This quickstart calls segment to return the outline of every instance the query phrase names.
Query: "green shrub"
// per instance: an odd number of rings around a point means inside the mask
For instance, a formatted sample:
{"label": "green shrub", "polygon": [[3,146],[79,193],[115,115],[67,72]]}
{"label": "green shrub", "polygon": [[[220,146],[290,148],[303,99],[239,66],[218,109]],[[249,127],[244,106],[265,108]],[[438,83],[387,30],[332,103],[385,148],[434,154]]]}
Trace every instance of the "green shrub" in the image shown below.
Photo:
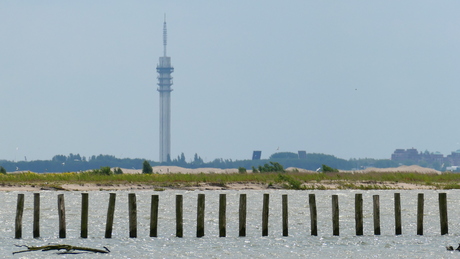
{"label": "green shrub", "polygon": [[284,187],[288,189],[301,190],[305,188],[302,186],[302,182],[290,176],[283,174],[278,174],[277,180],[279,181],[286,182],[286,184],[284,184]]}
{"label": "green shrub", "polygon": [[114,169],[114,174],[123,174],[123,172],[121,168],[118,167]]}
{"label": "green shrub", "polygon": [[147,160],[144,160],[143,165],[142,173],[145,174],[152,174],[153,172],[153,171],[152,167]]}
{"label": "green shrub", "polygon": [[110,167],[100,167],[100,169],[95,169],[91,171],[90,170],[90,174],[97,175],[113,175],[113,172],[112,172]]}
{"label": "green shrub", "polygon": [[5,168],[1,166],[0,167],[0,173],[2,174],[6,174],[7,172]]}
{"label": "green shrub", "polygon": [[258,169],[258,171],[262,173],[263,172],[285,172],[284,167],[280,164],[277,162],[271,162],[270,160],[269,164],[264,164],[263,166],[259,166]]}
{"label": "green shrub", "polygon": [[322,166],[322,171],[325,172],[339,172],[339,170],[328,166],[324,164]]}
{"label": "green shrub", "polygon": [[247,171],[245,167],[239,167],[238,169],[238,173],[244,174],[242,173],[247,173]]}

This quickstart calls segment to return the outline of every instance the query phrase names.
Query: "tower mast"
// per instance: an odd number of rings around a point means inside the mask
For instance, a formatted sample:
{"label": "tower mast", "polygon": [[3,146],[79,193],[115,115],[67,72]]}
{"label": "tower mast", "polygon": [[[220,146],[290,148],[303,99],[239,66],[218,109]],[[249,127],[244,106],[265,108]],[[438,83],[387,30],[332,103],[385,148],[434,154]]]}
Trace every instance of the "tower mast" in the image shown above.
{"label": "tower mast", "polygon": [[164,14],[164,18],[163,31],[163,37],[164,53],[164,57],[168,56],[166,54],[167,39],[167,35],[166,18],[166,14]]}
{"label": "tower mast", "polygon": [[163,57],[159,57],[159,63],[156,68],[158,73],[158,90],[160,97],[160,146],[160,153],[159,162],[167,162],[170,158],[170,119],[171,115],[170,106],[170,97],[172,92],[171,85],[173,84],[171,74],[175,70],[171,65],[171,58],[167,56],[166,52],[167,42],[166,15],[165,15],[163,27],[163,40],[164,50]]}

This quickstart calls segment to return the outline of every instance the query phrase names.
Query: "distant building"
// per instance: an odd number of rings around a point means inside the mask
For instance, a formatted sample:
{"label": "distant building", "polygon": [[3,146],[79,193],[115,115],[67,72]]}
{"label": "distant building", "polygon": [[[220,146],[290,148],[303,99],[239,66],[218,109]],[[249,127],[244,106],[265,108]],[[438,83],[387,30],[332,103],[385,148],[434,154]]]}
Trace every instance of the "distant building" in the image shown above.
{"label": "distant building", "polygon": [[453,154],[445,157],[439,152],[431,153],[427,151],[423,152],[419,152],[414,148],[410,149],[396,149],[391,156],[391,160],[396,162],[405,163],[410,161],[417,164],[422,163],[429,165],[437,164],[440,166],[444,164],[456,165],[460,165],[460,150],[456,151],[451,153]]}
{"label": "distant building", "polygon": [[451,154],[446,157],[446,160],[450,165],[455,166],[460,166],[460,150],[456,150],[458,151],[453,151]]}
{"label": "distant building", "polygon": [[417,149],[412,148],[410,149],[405,150],[403,149],[396,149],[392,155],[391,158],[391,160],[396,161],[405,161],[409,160],[418,161],[420,158]]}
{"label": "distant building", "polygon": [[261,158],[261,151],[253,151],[252,161],[253,160],[260,160]]}

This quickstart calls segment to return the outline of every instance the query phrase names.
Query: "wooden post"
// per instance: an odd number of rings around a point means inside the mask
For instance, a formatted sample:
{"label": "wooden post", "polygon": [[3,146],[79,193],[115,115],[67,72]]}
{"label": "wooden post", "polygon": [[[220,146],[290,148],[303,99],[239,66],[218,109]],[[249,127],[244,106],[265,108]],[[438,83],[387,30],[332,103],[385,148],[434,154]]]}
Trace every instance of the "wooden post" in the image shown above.
{"label": "wooden post", "polygon": [[400,193],[394,193],[394,197],[395,215],[395,235],[401,235],[402,233],[402,227],[401,208],[401,204]]}
{"label": "wooden post", "polygon": [[225,237],[226,235],[226,194],[220,194],[219,197],[219,237]]}
{"label": "wooden post", "polygon": [[333,235],[335,236],[339,236],[339,208],[338,195],[332,195],[332,215],[333,231]]}
{"label": "wooden post", "polygon": [[268,236],[268,227],[269,209],[269,194],[264,194],[263,197],[263,201],[262,220],[262,236]]}
{"label": "wooden post", "polygon": [[183,237],[183,196],[181,195],[176,195],[176,237]]}
{"label": "wooden post", "polygon": [[39,224],[40,218],[40,194],[38,193],[34,193],[34,205],[33,224],[33,237],[35,238],[39,238],[40,236],[40,228]]}
{"label": "wooden post", "polygon": [[374,221],[373,219],[374,225],[374,235],[379,235],[381,234],[380,219],[380,210],[379,195],[373,195],[373,211]]}
{"label": "wooden post", "polygon": [[22,237],[22,221],[24,206],[24,194],[18,194],[17,206],[15,222],[15,238],[17,239],[21,239]]}
{"label": "wooden post", "polygon": [[355,220],[356,234],[357,236],[362,235],[363,235],[363,203],[362,194],[355,194]]}
{"label": "wooden post", "polygon": [[89,194],[87,193],[82,193],[82,202],[81,221],[81,238],[87,238],[88,236],[88,218],[89,200]]}
{"label": "wooden post", "polygon": [[239,236],[242,237],[246,236],[246,216],[247,212],[246,207],[246,194],[240,194],[239,205]]}
{"label": "wooden post", "polygon": [[315,194],[309,194],[309,205],[310,209],[311,225],[311,235],[316,236],[318,235],[317,230],[317,210],[316,203]]}
{"label": "wooden post", "polygon": [[132,238],[136,238],[137,236],[137,210],[136,197],[135,193],[129,193],[128,197],[129,209],[129,237]]}
{"label": "wooden post", "polygon": [[66,238],[66,230],[65,211],[64,194],[59,194],[58,197],[58,208],[59,226],[59,238]]}
{"label": "wooden post", "polygon": [[441,235],[449,234],[448,233],[448,223],[447,204],[447,198],[446,193],[439,193],[439,203],[440,219],[441,231]]}
{"label": "wooden post", "polygon": [[105,238],[111,238],[112,236],[113,222],[115,209],[116,193],[110,193],[108,208],[107,215],[106,225]]}
{"label": "wooden post", "polygon": [[283,236],[288,236],[288,196],[289,195],[286,194],[282,195],[282,222],[283,228],[282,226],[283,232]]}
{"label": "wooden post", "polygon": [[159,196],[157,195],[152,195],[151,198],[151,204],[150,223],[150,237],[157,237],[158,221],[158,214]]}
{"label": "wooden post", "polygon": [[204,235],[204,223],[205,213],[204,215],[205,209],[205,194],[198,194],[197,209],[197,225],[196,236],[199,237],[203,237]]}
{"label": "wooden post", "polygon": [[417,216],[417,235],[423,235],[423,222],[424,204],[424,195],[423,193],[419,193],[418,195],[418,199]]}

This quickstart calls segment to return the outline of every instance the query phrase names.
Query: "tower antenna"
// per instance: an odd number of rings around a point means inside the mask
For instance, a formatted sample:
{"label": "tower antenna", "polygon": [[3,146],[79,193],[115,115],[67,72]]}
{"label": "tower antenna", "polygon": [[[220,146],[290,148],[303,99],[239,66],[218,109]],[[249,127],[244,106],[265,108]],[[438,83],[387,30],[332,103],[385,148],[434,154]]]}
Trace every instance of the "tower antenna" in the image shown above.
{"label": "tower antenna", "polygon": [[168,56],[167,55],[166,52],[167,38],[167,34],[166,19],[166,14],[164,14],[164,20],[163,33],[163,37],[164,53],[164,57]]}

